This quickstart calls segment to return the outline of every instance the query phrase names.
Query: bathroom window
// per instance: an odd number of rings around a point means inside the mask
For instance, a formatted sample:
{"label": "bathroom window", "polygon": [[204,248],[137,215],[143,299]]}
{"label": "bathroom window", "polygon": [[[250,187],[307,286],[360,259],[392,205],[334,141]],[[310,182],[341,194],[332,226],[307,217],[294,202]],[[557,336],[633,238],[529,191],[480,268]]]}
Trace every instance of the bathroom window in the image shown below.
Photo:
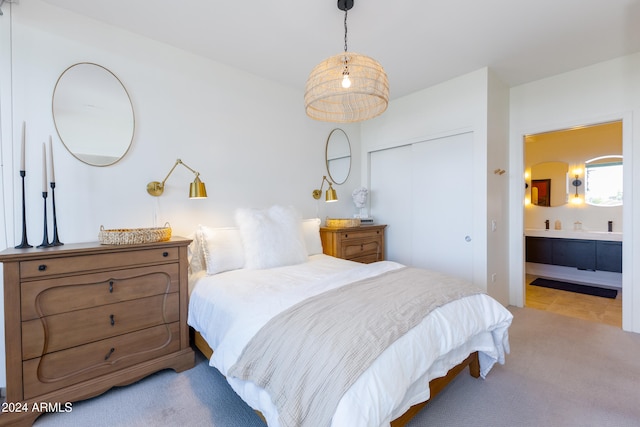
{"label": "bathroom window", "polygon": [[606,207],[611,206],[620,206],[623,202],[623,167],[622,156],[606,156],[588,160],[585,164],[585,200],[587,204]]}

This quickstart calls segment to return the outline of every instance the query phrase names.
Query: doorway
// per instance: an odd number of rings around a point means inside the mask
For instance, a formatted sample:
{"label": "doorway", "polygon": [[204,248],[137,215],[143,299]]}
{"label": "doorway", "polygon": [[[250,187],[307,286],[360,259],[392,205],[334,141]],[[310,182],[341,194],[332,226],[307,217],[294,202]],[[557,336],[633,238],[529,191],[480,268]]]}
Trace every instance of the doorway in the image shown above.
{"label": "doorway", "polygon": [[[621,120],[603,123],[528,135],[524,136],[524,164],[525,176],[524,231],[525,239],[532,235],[556,239],[598,239],[622,241],[622,185],[620,181],[620,204],[613,203],[603,207],[584,197],[596,185],[588,180],[594,176],[588,171],[589,160],[609,156],[622,156],[623,135]],[[600,271],[596,268],[578,269],[565,264],[553,265],[525,262],[524,305],[576,317],[622,327],[622,272]],[[538,287],[529,284],[537,277],[545,277],[571,282],[618,289],[618,297],[612,299]],[[531,184],[544,179],[547,185],[545,193],[540,198],[539,187]]]}

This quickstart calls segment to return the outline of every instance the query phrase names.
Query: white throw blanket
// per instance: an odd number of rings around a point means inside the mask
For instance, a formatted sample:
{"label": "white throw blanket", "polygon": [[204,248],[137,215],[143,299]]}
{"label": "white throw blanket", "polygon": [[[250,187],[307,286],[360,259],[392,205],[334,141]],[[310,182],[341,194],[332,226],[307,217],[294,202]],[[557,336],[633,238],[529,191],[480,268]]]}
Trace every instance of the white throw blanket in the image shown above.
{"label": "white throw blanket", "polygon": [[401,268],[376,277],[362,280],[308,299],[292,307],[269,321],[249,342],[238,361],[229,371],[229,375],[251,381],[267,390],[278,409],[281,426],[311,427],[329,426],[337,405],[346,391],[385,349],[417,324],[434,309],[451,301],[482,292],[465,281],[431,271],[413,268]]}

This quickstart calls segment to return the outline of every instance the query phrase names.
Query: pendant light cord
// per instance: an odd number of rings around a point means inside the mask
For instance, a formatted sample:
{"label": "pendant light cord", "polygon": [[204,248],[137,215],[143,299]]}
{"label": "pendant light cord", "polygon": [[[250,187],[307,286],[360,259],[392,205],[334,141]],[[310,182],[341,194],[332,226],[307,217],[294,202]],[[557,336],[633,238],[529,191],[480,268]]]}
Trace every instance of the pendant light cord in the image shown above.
{"label": "pendant light cord", "polygon": [[347,46],[347,16],[348,10],[345,10],[344,23],[345,34],[344,37],[344,50],[346,53],[348,49]]}

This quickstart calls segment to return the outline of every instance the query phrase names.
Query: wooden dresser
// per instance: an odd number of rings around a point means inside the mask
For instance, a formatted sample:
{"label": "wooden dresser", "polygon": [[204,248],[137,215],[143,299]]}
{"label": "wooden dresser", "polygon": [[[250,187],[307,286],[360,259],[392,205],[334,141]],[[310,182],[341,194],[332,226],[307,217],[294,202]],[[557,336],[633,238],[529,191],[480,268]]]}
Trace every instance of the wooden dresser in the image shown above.
{"label": "wooden dresser", "polygon": [[320,229],[321,240],[323,245],[323,252],[328,255],[363,263],[369,263],[384,260],[384,232],[386,225],[364,225],[357,227],[336,228],[322,227]]}
{"label": "wooden dresser", "polygon": [[31,425],[41,412],[34,409],[44,405],[45,410],[66,409],[64,404],[98,395],[115,386],[127,385],[161,369],[171,368],[179,372],[194,367],[194,353],[190,346],[187,322],[187,249],[190,239],[174,238],[166,242],[131,245],[101,245],[97,243],[67,244],[63,246],[41,249],[10,249],[0,252],[0,262],[4,263],[5,336],[7,375],[7,404],[14,403],[13,410],[0,414],[0,425]]}

